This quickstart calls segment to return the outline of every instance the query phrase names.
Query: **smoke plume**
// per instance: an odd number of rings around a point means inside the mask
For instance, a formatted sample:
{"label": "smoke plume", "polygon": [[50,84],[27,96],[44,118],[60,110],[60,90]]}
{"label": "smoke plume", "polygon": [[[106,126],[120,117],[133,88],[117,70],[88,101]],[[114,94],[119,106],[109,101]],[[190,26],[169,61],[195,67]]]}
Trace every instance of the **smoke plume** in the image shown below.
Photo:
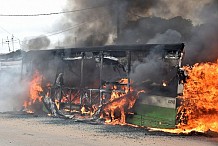
{"label": "smoke plume", "polygon": [[27,89],[28,85],[27,82],[21,82],[21,76],[20,71],[14,70],[9,70],[7,71],[1,71],[0,76],[1,83],[0,86],[0,91],[1,89],[0,96],[0,112],[10,111],[15,110],[21,110],[21,109],[24,99],[21,99],[27,96],[23,94],[28,94],[28,90]]}
{"label": "smoke plume", "polygon": [[43,35],[40,36],[32,38],[31,39],[27,38],[24,40],[23,45],[26,50],[34,50],[45,49],[50,45],[50,41],[47,36]]}
{"label": "smoke plume", "polygon": [[147,41],[149,42],[146,43],[151,44],[166,44],[177,43],[181,43],[181,37],[182,37],[180,33],[174,30],[168,29],[167,31],[162,34],[155,34],[157,35],[153,38]]}
{"label": "smoke plume", "polygon": [[[217,53],[218,27],[218,2],[215,0],[187,1],[180,0],[176,1],[168,0],[136,0],[132,1],[128,0],[97,0],[93,1],[85,0],[78,1],[74,0],[69,0],[67,4],[66,10],[78,9],[94,7],[98,7],[89,10],[65,15],[63,19],[62,24],[58,26],[65,29],[75,23],[81,25],[65,34],[64,44],[71,46],[93,46],[109,44],[129,44],[152,43],[177,43],[184,42],[186,45],[186,50],[185,63],[189,63],[192,64],[196,62],[209,61],[215,61],[218,57]],[[89,22],[84,24],[81,22]]]}
{"label": "smoke plume", "polygon": [[149,82],[159,84],[162,79],[162,78],[160,75],[163,69],[166,65],[161,58],[162,58],[161,53],[158,53],[162,50],[161,49],[159,46],[158,48],[154,48],[154,50],[152,50],[148,56],[146,56],[142,62],[135,61],[132,65],[132,70],[130,76],[131,79],[136,82]]}

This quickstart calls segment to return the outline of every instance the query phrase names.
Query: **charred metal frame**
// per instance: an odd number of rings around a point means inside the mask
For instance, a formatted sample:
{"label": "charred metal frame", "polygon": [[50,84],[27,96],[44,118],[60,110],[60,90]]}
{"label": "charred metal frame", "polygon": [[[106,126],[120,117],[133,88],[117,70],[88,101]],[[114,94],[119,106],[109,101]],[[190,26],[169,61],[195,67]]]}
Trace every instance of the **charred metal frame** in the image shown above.
{"label": "charred metal frame", "polygon": [[81,68],[80,77],[81,75],[80,80],[80,93],[81,91],[80,98],[80,105],[82,105],[82,101],[83,95],[84,94],[83,90],[84,86],[83,88],[83,81],[84,83],[83,79],[84,75],[83,69],[84,71],[84,59],[85,55],[83,51],[81,54],[82,57],[81,62]]}
{"label": "charred metal frame", "polygon": [[[85,103],[82,103],[83,98],[85,93],[88,93],[89,99],[90,104],[93,104],[93,93],[98,93],[99,99],[99,105],[102,105],[102,96],[104,92],[106,92],[102,87],[103,68],[104,62],[104,57],[107,55],[118,58],[123,58],[121,57],[127,58],[127,62],[126,66],[127,70],[126,73],[126,77],[128,81],[127,87],[130,92],[130,88],[131,84],[130,81],[131,63],[137,59],[132,57],[135,51],[147,53],[149,53],[152,49],[159,48],[163,51],[163,58],[166,57],[174,57],[177,55],[176,59],[180,59],[180,62],[178,67],[181,67],[181,61],[182,57],[181,54],[183,54],[184,44],[182,43],[180,44],[151,44],[129,45],[117,45],[103,46],[95,47],[73,48],[64,49],[44,50],[33,50],[25,53],[22,60],[21,76],[26,76],[27,72],[24,71],[24,65],[30,63],[31,65],[31,72],[33,72],[33,62],[42,58],[46,61],[51,60],[56,57],[62,60],[67,57],[72,58],[79,55],[81,57],[80,72],[80,83],[79,87],[64,87],[60,90],[64,90],[67,88],[69,91],[70,95],[69,102],[71,102],[72,101],[71,96],[73,93],[73,91],[78,91],[80,99],[80,106],[81,106]],[[86,52],[91,52],[94,56],[98,58],[100,62],[99,73],[99,87],[96,89],[92,88],[88,88],[88,89],[84,87],[84,61],[86,56]],[[70,103],[70,105],[70,111],[72,108]],[[166,55],[168,52],[169,56]]]}
{"label": "charred metal frame", "polygon": [[131,53],[132,52],[128,51],[128,66],[127,64],[128,68],[127,70],[128,74],[127,72],[128,83],[127,88],[128,86],[128,92],[130,92],[130,79],[131,65]]}

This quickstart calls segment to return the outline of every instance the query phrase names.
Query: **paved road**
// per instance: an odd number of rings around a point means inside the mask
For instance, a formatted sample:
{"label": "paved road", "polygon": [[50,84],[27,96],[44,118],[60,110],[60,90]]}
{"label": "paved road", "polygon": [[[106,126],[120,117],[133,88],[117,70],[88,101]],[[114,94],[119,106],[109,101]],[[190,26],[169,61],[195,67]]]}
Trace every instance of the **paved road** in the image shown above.
{"label": "paved road", "polygon": [[122,126],[115,126],[91,123],[78,122],[71,120],[67,120],[55,118],[45,117],[36,117],[31,115],[13,114],[0,114],[0,146],[75,146],[116,146],[125,146],[129,145],[134,146],[146,145],[153,146],[204,146],[218,146],[218,141],[214,138],[203,137],[197,136],[177,136],[169,135],[161,133],[150,133],[146,130],[137,128]]}

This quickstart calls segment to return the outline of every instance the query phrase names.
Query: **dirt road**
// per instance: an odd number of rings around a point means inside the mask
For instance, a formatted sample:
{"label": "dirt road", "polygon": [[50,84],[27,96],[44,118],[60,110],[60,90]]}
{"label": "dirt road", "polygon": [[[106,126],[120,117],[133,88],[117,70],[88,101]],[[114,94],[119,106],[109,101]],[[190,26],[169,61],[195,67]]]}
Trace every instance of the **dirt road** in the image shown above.
{"label": "dirt road", "polygon": [[126,145],[135,146],[145,145],[154,146],[214,146],[218,146],[218,142],[216,138],[210,138],[202,136],[178,136],[162,133],[153,133],[149,132],[145,129],[142,129],[124,126],[115,126],[77,121],[73,120],[66,120],[62,119],[43,116],[23,115],[25,114],[0,113],[0,146],[66,146],[128,146]]}

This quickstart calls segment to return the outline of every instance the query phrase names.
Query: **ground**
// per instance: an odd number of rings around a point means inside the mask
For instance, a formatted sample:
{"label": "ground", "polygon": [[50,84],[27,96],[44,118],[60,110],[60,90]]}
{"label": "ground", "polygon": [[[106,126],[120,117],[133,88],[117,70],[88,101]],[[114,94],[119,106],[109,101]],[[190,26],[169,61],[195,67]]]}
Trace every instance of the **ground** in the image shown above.
{"label": "ground", "polygon": [[82,146],[125,146],[129,145],[134,146],[146,145],[153,146],[189,146],[187,145],[196,146],[218,146],[218,140],[216,137],[196,136],[185,136],[170,134],[159,132],[150,132],[143,128],[138,128],[126,126],[116,126],[101,124],[94,122],[89,122],[82,120],[63,119],[44,116],[29,115],[20,113],[0,113],[0,146],[54,146],[71,146],[75,145]]}

